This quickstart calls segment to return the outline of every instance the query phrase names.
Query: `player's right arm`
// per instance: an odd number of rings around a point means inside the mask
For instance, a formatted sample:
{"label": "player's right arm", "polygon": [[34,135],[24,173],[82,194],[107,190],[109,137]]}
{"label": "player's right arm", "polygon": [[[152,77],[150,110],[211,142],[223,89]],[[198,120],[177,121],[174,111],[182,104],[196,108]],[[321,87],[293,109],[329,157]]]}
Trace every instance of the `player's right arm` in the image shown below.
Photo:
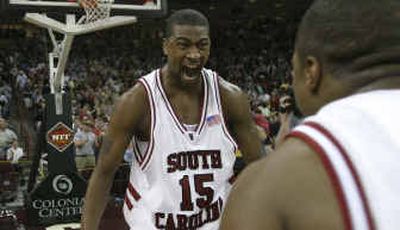
{"label": "player's right arm", "polygon": [[146,108],[147,102],[145,90],[141,84],[136,84],[133,88],[121,96],[114,110],[106,133],[104,137],[97,164],[91,176],[85,197],[85,202],[82,217],[82,229],[87,230],[97,230],[104,210],[109,200],[109,192],[113,181],[114,175],[120,164],[123,158],[123,155],[133,135],[139,128],[140,124],[143,124]]}

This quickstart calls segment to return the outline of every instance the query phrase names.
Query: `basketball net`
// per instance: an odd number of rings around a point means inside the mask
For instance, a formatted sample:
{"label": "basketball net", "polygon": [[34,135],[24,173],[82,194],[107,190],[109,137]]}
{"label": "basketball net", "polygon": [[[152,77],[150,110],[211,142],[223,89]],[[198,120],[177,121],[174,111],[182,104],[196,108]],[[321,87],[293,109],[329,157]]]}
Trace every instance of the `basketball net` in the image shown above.
{"label": "basketball net", "polygon": [[85,24],[92,23],[97,21],[106,19],[110,17],[110,13],[111,7],[114,1],[115,0],[78,0],[80,6],[84,9],[86,16],[81,19],[83,20],[79,20],[78,24],[85,23]]}

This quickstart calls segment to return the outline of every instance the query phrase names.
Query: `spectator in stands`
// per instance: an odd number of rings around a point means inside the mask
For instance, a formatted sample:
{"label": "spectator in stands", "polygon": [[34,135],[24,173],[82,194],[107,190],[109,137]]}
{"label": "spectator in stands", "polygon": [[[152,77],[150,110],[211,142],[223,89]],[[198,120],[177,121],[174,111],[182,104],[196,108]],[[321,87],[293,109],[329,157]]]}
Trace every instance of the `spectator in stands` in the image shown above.
{"label": "spectator in stands", "polygon": [[4,94],[0,94],[0,116],[2,116],[6,115],[8,106],[8,99]]}
{"label": "spectator in stands", "polygon": [[9,162],[10,160],[13,165],[18,164],[20,157],[21,159],[24,155],[24,152],[22,148],[19,146],[17,138],[12,141],[11,147],[7,150],[7,159]]}
{"label": "spectator in stands", "polygon": [[24,71],[20,70],[21,71],[18,71],[17,79],[16,80],[17,88],[20,90],[26,89],[24,88],[27,87],[29,79],[28,78]]}
{"label": "spectator in stands", "polygon": [[[20,147],[17,139],[14,139],[12,142],[11,146],[7,151],[7,161],[10,161],[14,168],[14,170],[20,174],[22,173],[22,167],[19,163],[19,160],[25,155],[23,149]],[[24,180],[22,177],[21,179],[21,184],[25,183],[24,182]]]}
{"label": "spectator in stands", "polygon": [[259,102],[257,107],[265,117],[269,117],[271,113],[270,107],[269,102],[270,104],[270,96],[268,94],[264,94],[259,97]]}
{"label": "spectator in stands", "polygon": [[[280,26],[266,17],[260,17],[252,11],[243,11],[225,15],[223,20],[210,20],[217,24],[211,34],[219,34],[211,41],[215,46],[208,65],[211,69],[215,69],[229,81],[236,84],[251,95],[254,100],[259,99],[262,103],[259,108],[267,118],[270,125],[270,133],[276,135],[279,125],[279,100],[282,89],[287,88],[289,80],[291,46],[290,29],[295,29],[284,23]],[[72,108],[74,114],[81,114],[81,119],[85,116],[90,116],[95,119],[103,114],[109,116],[113,110],[112,106],[118,96],[133,84],[137,77],[141,76],[160,65],[164,62],[159,45],[163,36],[159,31],[162,31],[162,23],[153,23],[149,33],[147,24],[142,24],[133,30],[126,30],[122,28],[116,28],[106,33],[101,33],[102,39],[82,38],[73,43],[76,48],[68,62],[65,74],[66,88],[74,102]],[[32,28],[24,26],[18,29],[19,33],[8,33],[14,29],[1,28],[0,31],[9,35],[5,38],[15,45],[4,47],[0,51],[0,105],[2,112],[1,117],[8,118],[11,114],[10,106],[16,104],[11,92],[11,86],[19,88],[19,91],[15,90],[33,112],[29,113],[35,121],[37,132],[43,120],[44,106],[43,94],[49,93],[49,68],[43,51],[48,48],[48,41],[42,33],[24,33]],[[99,36],[99,34],[93,34],[87,36]],[[237,56],[237,52],[243,55]]]}
{"label": "spectator in stands", "polygon": [[7,122],[4,118],[0,117],[0,159],[6,160],[6,152],[8,148],[10,148],[13,141],[18,139],[16,134],[15,133],[15,132],[8,128]]}
{"label": "spectator in stands", "polygon": [[80,122],[79,128],[76,134],[75,133],[74,141],[76,152],[75,160],[77,168],[80,171],[87,168],[93,168],[95,165],[95,161],[94,148],[96,140],[96,137],[92,130],[94,125],[93,120],[86,118]]}

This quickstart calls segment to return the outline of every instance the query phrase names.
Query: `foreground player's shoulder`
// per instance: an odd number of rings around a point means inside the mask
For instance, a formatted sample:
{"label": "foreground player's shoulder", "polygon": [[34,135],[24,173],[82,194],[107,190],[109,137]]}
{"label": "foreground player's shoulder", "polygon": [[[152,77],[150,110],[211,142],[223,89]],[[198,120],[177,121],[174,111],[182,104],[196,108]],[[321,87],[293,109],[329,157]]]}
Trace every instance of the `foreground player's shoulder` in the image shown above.
{"label": "foreground player's shoulder", "polygon": [[[339,210],[331,184],[318,156],[307,144],[300,140],[295,138],[289,138],[280,146],[278,150],[272,153],[267,157],[252,164],[245,169],[240,175],[233,188],[226,207],[223,220],[222,229],[227,230],[245,229],[249,230],[264,229],[271,229],[273,230],[284,229],[285,226],[291,229],[342,229],[342,221]],[[249,216],[245,213],[253,213]]]}
{"label": "foreground player's shoulder", "polygon": [[248,96],[241,88],[234,84],[218,76],[218,84],[220,95],[222,108],[226,117],[229,118],[244,116],[243,112],[247,112],[249,105],[249,100]]}
{"label": "foreground player's shoulder", "polygon": [[147,93],[142,83],[137,82],[134,86],[120,96],[118,99],[115,107],[113,113],[114,120],[119,123],[120,126],[125,126],[125,128],[133,129],[140,124],[147,112],[148,108],[148,104]]}
{"label": "foreground player's shoulder", "polygon": [[[141,107],[143,107],[144,102],[148,101],[147,100],[147,96],[146,90],[142,83],[141,84],[138,80],[134,86],[121,95],[121,96],[118,100],[118,104],[122,105],[121,106],[121,109],[125,109],[136,110]],[[130,107],[133,106],[135,107]]]}
{"label": "foreground player's shoulder", "polygon": [[219,89],[220,89],[221,97],[225,97],[229,98],[238,97],[244,96],[245,94],[240,87],[226,80],[219,76],[217,76]]}
{"label": "foreground player's shoulder", "polygon": [[214,81],[219,90],[222,99],[231,98],[229,97],[239,96],[243,93],[241,89],[236,85],[226,80],[222,77],[216,72],[210,69],[208,69],[204,68],[203,70],[206,76],[212,81]]}

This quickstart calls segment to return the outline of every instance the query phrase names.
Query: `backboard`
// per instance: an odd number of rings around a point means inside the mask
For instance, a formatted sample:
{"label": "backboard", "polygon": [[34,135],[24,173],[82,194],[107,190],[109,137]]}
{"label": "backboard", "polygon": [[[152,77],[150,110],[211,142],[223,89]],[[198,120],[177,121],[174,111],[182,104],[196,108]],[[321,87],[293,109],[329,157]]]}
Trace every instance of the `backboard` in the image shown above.
{"label": "backboard", "polygon": [[[114,0],[111,9],[111,15],[130,15],[151,17],[156,16],[162,16],[166,14],[167,5],[166,7],[167,0]],[[73,13],[80,9],[80,7],[77,0],[5,0],[8,2],[8,6],[12,8],[24,9],[27,12],[62,12]]]}

